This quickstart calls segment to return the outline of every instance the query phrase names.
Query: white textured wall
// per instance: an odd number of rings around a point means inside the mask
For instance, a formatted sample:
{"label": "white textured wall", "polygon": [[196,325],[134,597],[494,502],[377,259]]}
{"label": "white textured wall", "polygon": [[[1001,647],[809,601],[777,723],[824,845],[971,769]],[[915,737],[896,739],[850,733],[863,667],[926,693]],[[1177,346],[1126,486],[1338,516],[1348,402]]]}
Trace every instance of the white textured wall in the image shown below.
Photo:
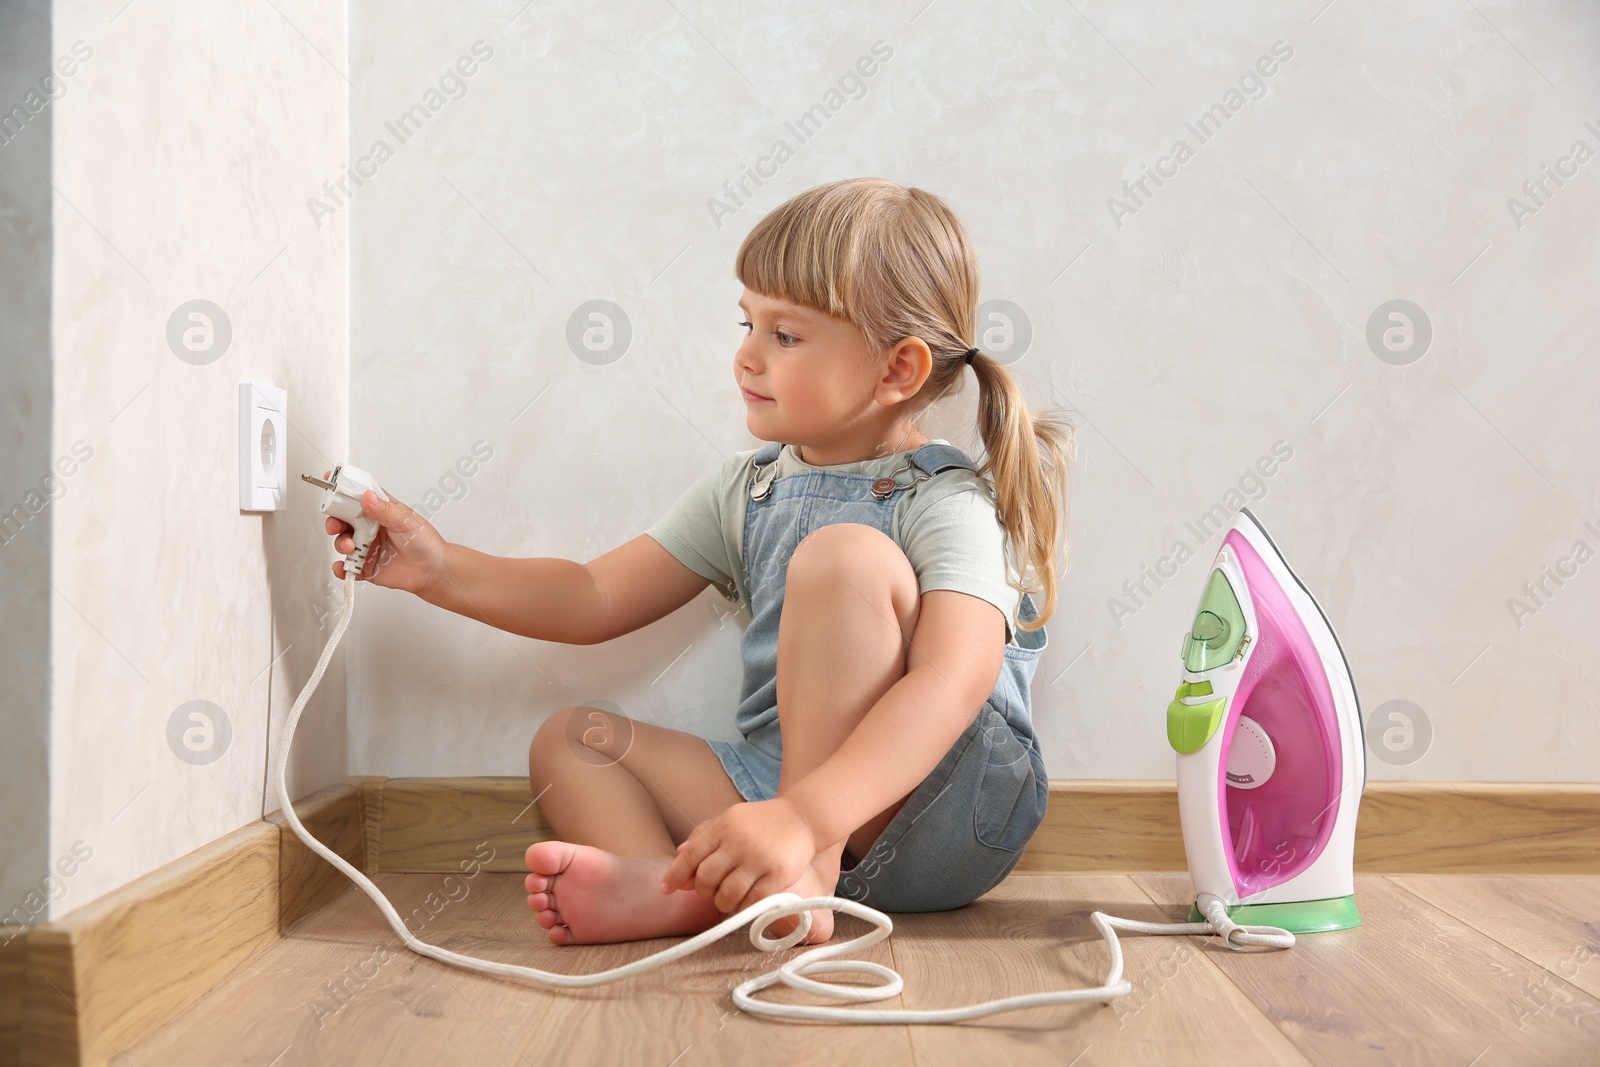
{"label": "white textured wall", "polygon": [[[256,379],[289,390],[289,470],[315,470],[343,452],[347,428],[346,220],[314,226],[304,201],[346,154],[346,20],[343,5],[323,0],[240,5],[152,0],[130,5],[56,1],[52,55],[68,54],[80,39],[93,51],[51,106],[55,233],[52,329],[55,393],[53,456],[71,454],[80,440],[93,454],[68,478],[66,494],[52,505],[50,858],[81,856],[52,910],[57,915],[262,815],[269,712],[276,725],[313,665],[323,634],[307,601],[320,595],[328,549],[314,514],[315,490],[295,480],[288,513],[249,516],[238,511],[237,382]],[[295,793],[340,777],[345,767],[342,678],[337,672],[310,711]],[[199,364],[180,359],[168,345],[166,326],[175,309],[194,298],[216,303],[231,324],[231,342],[219,358]],[[209,763],[186,762],[168,742],[169,721],[180,704],[209,700],[227,717],[232,737]]]}
{"label": "white textured wall", "polygon": [[[1600,743],[1600,561],[1600,433],[1595,308],[1600,161],[1570,155],[1600,151],[1600,12],[1579,0],[1509,3],[1076,5],[960,3],[820,4],[380,4],[352,5],[352,156],[383,138],[394,150],[352,200],[352,456],[412,503],[438,487],[454,491],[435,517],[446,535],[491,552],[591,559],[641,532],[696,475],[734,450],[752,447],[730,369],[738,337],[733,252],[760,215],[800,189],[842,176],[881,175],[936,191],[955,205],[979,243],[986,298],[1020,308],[1032,339],[1012,364],[1036,406],[1071,406],[1082,434],[1070,533],[1073,561],[1034,692],[1045,757],[1055,777],[1159,777],[1172,773],[1162,714],[1178,677],[1177,649],[1219,538],[1187,528],[1211,506],[1251,502],[1339,627],[1367,710],[1403,699],[1419,729],[1410,753],[1373,752],[1373,778],[1592,780]],[[600,647],[569,648],[508,637],[391,592],[372,591],[352,645],[350,770],[394,775],[523,773],[525,744],[544,715],[565,704],[607,699],[632,715],[708,735],[733,736],[739,625],[710,591],[669,620]],[[626,354],[604,365],[578,359],[567,343],[568,319],[595,298],[619,304],[633,330]],[[1366,338],[1373,313],[1396,298],[1419,305],[1432,329],[1426,353],[1403,365],[1380,359]],[[481,39],[494,53],[403,145],[386,128]],[[785,124],[818,102],[881,40],[893,53],[804,145]],[[784,139],[793,150],[771,178],[717,221],[706,203]],[[927,430],[974,449],[972,384]],[[1570,175],[1521,211],[1507,205],[1547,164]],[[1518,618],[1508,602],[1548,564],[1570,573],[1526,605]],[[449,471],[480,440],[494,455],[457,486]],[[1228,119],[1203,140],[1185,125],[1219,102]],[[1121,191],[1148,167],[1168,173],[1133,199]],[[1147,566],[1169,576],[1129,597]]]}

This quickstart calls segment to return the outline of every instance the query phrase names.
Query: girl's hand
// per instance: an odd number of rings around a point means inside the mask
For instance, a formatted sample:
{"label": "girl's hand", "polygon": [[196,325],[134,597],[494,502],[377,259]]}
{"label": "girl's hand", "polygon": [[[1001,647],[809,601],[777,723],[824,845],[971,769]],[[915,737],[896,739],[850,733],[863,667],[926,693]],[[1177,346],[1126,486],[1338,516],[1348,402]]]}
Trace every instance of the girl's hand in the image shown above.
{"label": "girl's hand", "polygon": [[[375,584],[419,594],[443,579],[446,568],[446,542],[434,527],[415,511],[392,497],[386,502],[369,490],[362,497],[362,512],[379,522],[380,528],[360,577]],[[326,531],[334,537],[334,549],[341,554],[347,554],[355,549],[352,525],[329,515],[325,525]],[[333,563],[333,572],[341,581],[345,576],[344,560]]]}
{"label": "girl's hand", "polygon": [[820,851],[809,826],[786,797],[778,797],[771,800],[735,804],[716,817],[698,825],[678,848],[678,855],[664,875],[660,886],[663,893],[692,888],[701,896],[711,900],[725,915],[792,886]]}

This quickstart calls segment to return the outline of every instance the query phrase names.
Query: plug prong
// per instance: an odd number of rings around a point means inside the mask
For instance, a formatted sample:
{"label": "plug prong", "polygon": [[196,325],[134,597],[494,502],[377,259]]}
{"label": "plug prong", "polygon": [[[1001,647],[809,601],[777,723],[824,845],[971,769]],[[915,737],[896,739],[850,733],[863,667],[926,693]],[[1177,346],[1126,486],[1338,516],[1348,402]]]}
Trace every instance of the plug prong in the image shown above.
{"label": "plug prong", "polygon": [[331,490],[335,488],[334,484],[308,474],[301,474],[302,480],[327,490]]}

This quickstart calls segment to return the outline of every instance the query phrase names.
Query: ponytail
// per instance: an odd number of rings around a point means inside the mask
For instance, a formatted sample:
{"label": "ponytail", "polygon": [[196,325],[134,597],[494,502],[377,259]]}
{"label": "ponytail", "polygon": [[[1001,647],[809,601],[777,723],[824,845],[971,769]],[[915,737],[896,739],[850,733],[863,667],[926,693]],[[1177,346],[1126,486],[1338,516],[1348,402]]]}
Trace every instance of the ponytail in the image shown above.
{"label": "ponytail", "polygon": [[1056,608],[1060,576],[1068,565],[1064,547],[1061,568],[1056,565],[1056,544],[1064,532],[1067,507],[1067,476],[1074,436],[1073,425],[1057,410],[1030,414],[1019,384],[1004,366],[980,350],[970,361],[979,383],[978,428],[987,456],[978,473],[989,477],[994,487],[996,510],[1019,574],[1016,586],[1021,592],[1039,592],[1043,599],[1030,623],[1016,621],[1016,628],[1031,632],[1041,628]]}

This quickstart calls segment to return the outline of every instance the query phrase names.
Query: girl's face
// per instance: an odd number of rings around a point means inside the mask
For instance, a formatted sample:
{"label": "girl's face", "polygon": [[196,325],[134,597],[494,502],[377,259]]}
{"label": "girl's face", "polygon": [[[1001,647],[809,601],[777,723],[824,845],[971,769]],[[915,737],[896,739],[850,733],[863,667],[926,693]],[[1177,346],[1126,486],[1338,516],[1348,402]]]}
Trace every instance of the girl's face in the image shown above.
{"label": "girl's face", "polygon": [[910,337],[894,346],[886,362],[871,355],[863,335],[846,320],[746,289],[738,307],[745,313],[746,334],[736,353],[733,369],[747,407],[747,427],[760,439],[811,446],[801,458],[820,466],[886,454],[878,444],[895,426],[901,402],[915,393],[931,368],[931,356],[922,340]]}

